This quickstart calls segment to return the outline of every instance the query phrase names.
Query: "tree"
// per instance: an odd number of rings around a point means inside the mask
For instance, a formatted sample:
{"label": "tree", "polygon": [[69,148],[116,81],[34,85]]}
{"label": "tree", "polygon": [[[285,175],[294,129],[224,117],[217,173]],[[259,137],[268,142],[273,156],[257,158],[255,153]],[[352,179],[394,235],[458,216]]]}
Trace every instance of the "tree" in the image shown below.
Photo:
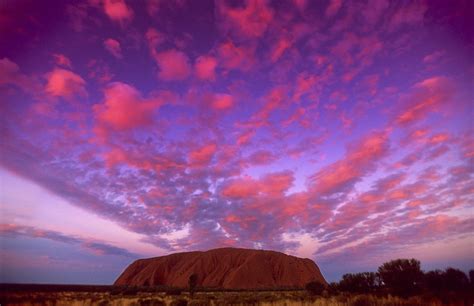
{"label": "tree", "polygon": [[414,294],[419,290],[423,275],[423,274],[420,268],[420,262],[415,259],[397,259],[385,263],[378,268],[378,272],[384,285],[393,293],[399,295],[406,296]]}
{"label": "tree", "polygon": [[444,272],[440,270],[433,270],[435,271],[430,271],[424,274],[424,282],[426,289],[427,289],[432,292],[439,292],[445,289],[445,283]]}
{"label": "tree", "polygon": [[450,267],[445,270],[444,274],[445,284],[446,289],[450,291],[455,291],[464,290],[468,288],[469,284],[469,280],[465,273],[458,269],[455,269]]}
{"label": "tree", "polygon": [[308,283],[307,283],[305,287],[305,288],[310,294],[315,295],[321,295],[323,292],[325,288],[325,285],[317,281],[312,281]]}
{"label": "tree", "polygon": [[377,289],[377,277],[376,273],[372,272],[363,272],[365,273],[348,274],[344,274],[342,280],[340,281],[338,286],[341,291],[353,292],[362,293],[369,293]]}
{"label": "tree", "polygon": [[328,293],[332,295],[337,293],[339,290],[339,286],[337,282],[333,282],[329,283],[327,288],[328,292]]}
{"label": "tree", "polygon": [[188,281],[189,289],[191,296],[193,296],[195,291],[195,288],[197,284],[198,279],[198,275],[194,273],[190,275]]}
{"label": "tree", "polygon": [[474,270],[470,270],[469,272],[469,276],[470,282],[471,287],[474,287]]}

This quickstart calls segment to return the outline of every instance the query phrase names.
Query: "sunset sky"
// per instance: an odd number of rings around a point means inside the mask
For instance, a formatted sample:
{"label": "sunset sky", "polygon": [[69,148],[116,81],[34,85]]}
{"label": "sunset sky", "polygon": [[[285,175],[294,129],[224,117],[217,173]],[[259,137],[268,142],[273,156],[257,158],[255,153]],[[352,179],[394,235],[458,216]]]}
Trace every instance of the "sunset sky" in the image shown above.
{"label": "sunset sky", "polygon": [[30,1],[10,0],[0,2],[0,108],[1,112],[0,191],[0,282],[111,284],[129,263],[138,258],[227,246],[275,250],[315,260],[329,282],[338,280],[344,273],[376,270],[381,263],[394,258],[418,258],[425,270],[450,266],[466,271],[474,267],[474,143],[473,139],[474,19],[473,1],[299,0],[266,1],[148,0]]}

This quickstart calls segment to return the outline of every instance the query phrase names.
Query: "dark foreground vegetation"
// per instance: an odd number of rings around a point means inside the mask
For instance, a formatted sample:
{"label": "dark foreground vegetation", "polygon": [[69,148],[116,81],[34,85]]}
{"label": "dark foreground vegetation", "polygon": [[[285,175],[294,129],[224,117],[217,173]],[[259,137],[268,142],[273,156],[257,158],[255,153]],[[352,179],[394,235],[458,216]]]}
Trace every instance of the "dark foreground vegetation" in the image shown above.
{"label": "dark foreground vegetation", "polygon": [[361,293],[367,294],[374,293],[390,294],[402,297],[407,297],[427,293],[442,296],[450,293],[460,295],[474,291],[474,270],[471,270],[468,277],[463,271],[449,267],[444,270],[437,270],[425,272],[421,270],[419,261],[415,259],[398,259],[384,263],[379,267],[377,272],[367,272],[351,274],[344,274],[340,282],[329,284],[327,290],[332,293],[338,292]]}
{"label": "dark foreground vegetation", "polygon": [[326,286],[318,282],[309,282],[304,290],[300,288],[279,288],[252,290],[225,290],[213,288],[201,288],[197,286],[199,275],[194,274],[189,277],[188,288],[175,288],[166,286],[146,287],[75,285],[4,284],[0,284],[0,305],[133,305],[184,306],[239,305],[267,305],[280,306],[307,305],[330,306],[370,306],[380,305],[384,306],[461,305],[474,305],[474,270],[469,271],[469,277],[462,271],[452,268],[425,272],[421,270],[419,261],[412,259],[398,259],[382,264],[376,272],[345,274],[339,282]]}

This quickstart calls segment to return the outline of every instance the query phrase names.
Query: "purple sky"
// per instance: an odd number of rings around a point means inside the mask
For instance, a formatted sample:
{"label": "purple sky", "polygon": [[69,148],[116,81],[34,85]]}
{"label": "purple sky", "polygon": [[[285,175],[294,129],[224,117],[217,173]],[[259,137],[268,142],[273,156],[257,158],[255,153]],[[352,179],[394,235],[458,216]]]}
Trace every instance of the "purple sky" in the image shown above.
{"label": "purple sky", "polygon": [[343,273],[375,270],[382,262],[397,258],[419,258],[424,269],[454,267],[466,270],[474,267],[473,89],[474,13],[472,1],[343,1],[339,0],[231,1],[135,1],[111,0],[66,1],[5,0],[0,5],[0,105],[1,115],[0,190],[1,282],[111,283],[134,258],[228,246],[271,249],[315,260],[329,281],[338,280]]}

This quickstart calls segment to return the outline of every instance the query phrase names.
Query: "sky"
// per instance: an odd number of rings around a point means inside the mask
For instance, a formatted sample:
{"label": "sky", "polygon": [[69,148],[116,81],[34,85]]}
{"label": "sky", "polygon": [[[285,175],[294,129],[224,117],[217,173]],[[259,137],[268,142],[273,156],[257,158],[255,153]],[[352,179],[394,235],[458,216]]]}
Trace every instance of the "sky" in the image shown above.
{"label": "sky", "polygon": [[395,258],[418,258],[425,270],[451,266],[465,271],[474,268],[474,142],[473,138],[474,12],[473,1],[299,0],[265,1],[117,0],[53,1],[6,0],[0,2],[0,236],[1,282],[111,284],[132,260],[177,252],[233,247],[275,250],[316,261],[327,280],[336,281],[345,273],[375,271],[382,263]]}

